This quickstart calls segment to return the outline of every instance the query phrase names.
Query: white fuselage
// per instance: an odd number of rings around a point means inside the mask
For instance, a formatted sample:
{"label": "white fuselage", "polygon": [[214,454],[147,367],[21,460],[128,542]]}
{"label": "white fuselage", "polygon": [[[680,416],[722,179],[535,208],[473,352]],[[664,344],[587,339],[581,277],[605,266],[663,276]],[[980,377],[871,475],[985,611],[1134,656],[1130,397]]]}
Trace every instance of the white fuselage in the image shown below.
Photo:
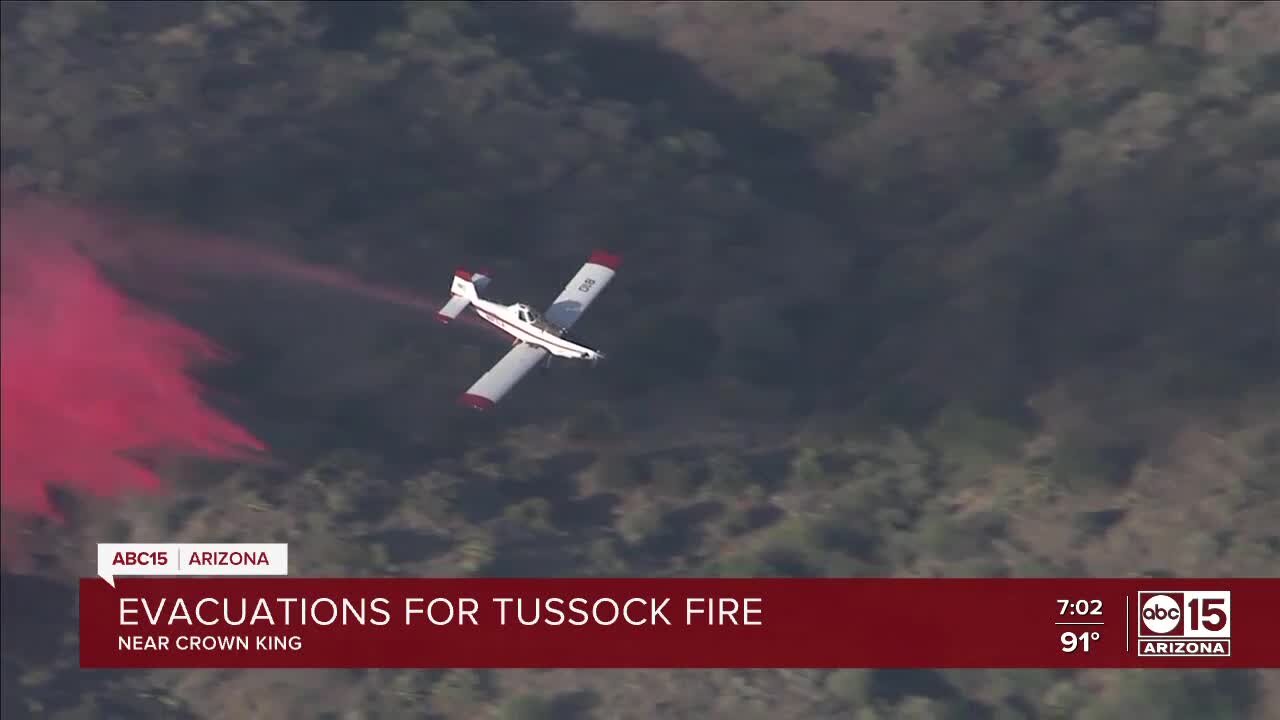
{"label": "white fuselage", "polygon": [[579,360],[594,361],[602,359],[603,355],[597,351],[570,341],[564,338],[559,330],[544,322],[537,321],[530,308],[521,304],[505,305],[477,297],[469,304],[480,317],[514,338],[518,342],[528,343],[541,347],[554,356]]}

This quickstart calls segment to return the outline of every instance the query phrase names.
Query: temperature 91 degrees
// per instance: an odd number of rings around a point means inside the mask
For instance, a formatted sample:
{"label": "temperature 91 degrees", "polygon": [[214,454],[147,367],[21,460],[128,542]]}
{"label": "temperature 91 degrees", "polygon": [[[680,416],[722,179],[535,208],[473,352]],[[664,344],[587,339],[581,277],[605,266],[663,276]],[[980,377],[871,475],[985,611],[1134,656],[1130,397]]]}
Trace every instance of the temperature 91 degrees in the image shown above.
{"label": "temperature 91 degrees", "polygon": [[1070,654],[1077,652],[1088,653],[1091,647],[1091,643],[1100,640],[1100,633],[1096,631],[1092,631],[1074,632],[1069,631],[1061,633],[1060,638],[1061,647],[1063,653]]}

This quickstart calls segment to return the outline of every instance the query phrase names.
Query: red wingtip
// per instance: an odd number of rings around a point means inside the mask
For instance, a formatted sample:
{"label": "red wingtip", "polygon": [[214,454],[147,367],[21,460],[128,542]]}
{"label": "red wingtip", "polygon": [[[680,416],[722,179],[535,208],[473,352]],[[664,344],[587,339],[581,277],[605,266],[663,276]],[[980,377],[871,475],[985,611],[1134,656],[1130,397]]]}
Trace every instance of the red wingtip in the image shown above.
{"label": "red wingtip", "polygon": [[437,321],[443,324],[448,324],[452,319],[451,317],[442,313],[437,313],[436,317]]}
{"label": "red wingtip", "polygon": [[621,256],[602,250],[598,249],[593,251],[588,261],[590,263],[598,264],[609,268],[613,270],[617,270],[621,263]]}
{"label": "red wingtip", "polygon": [[470,281],[474,275],[469,271],[462,268],[458,268],[454,274],[458,277],[464,280]]}
{"label": "red wingtip", "polygon": [[476,394],[466,393],[459,398],[459,404],[463,406],[482,411],[487,410],[493,407],[495,403],[488,398]]}

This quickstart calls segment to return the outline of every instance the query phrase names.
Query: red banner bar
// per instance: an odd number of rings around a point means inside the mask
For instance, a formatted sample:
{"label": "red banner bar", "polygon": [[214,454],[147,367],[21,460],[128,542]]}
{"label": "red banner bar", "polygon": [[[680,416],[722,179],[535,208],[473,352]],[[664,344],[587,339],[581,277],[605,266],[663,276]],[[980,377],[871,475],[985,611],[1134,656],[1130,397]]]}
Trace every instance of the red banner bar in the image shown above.
{"label": "red banner bar", "polygon": [[83,668],[767,668],[1018,668],[1025,667],[1156,668],[1280,667],[1280,579],[1185,580],[1123,579],[339,579],[284,578],[118,579],[116,589],[93,577],[80,582],[80,649]]}

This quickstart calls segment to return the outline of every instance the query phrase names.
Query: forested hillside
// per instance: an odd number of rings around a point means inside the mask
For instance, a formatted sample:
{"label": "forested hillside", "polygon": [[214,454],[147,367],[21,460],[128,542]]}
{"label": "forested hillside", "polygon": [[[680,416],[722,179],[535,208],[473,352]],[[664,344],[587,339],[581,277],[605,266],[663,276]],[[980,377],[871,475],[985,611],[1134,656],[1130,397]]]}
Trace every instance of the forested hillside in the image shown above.
{"label": "forested hillside", "polygon": [[1280,718],[1280,680],[1275,673],[732,671],[533,672],[82,673],[76,669],[73,578],[88,571],[89,543],[105,540],[287,540],[294,572],[366,575],[1278,575],[1280,535],[1280,4],[1253,2],[651,2],[369,2],[3,3],[3,182],[243,240],[437,297],[458,264],[492,268],[500,295],[548,300],[594,246],[624,254],[623,272],[575,331],[612,358],[597,370],[560,370],[524,384],[496,414],[475,418],[451,404],[502,348],[386,308],[266,288],[190,312],[243,359],[210,381],[281,455],[279,468],[173,467],[174,494],[123,503],[78,502],[73,523],[29,530],[54,552],[4,582],[5,717],[100,718],[855,718],[859,720]]}

